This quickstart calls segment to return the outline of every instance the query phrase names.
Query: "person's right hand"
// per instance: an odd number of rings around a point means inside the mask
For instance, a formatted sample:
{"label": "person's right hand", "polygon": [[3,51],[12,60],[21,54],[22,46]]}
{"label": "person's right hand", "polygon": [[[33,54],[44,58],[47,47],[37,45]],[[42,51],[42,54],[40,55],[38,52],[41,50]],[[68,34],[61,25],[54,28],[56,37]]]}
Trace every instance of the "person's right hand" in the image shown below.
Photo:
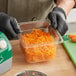
{"label": "person's right hand", "polygon": [[11,17],[4,13],[0,13],[0,31],[4,33],[8,38],[9,40],[10,38],[10,40],[18,37],[18,33],[20,33],[20,29],[18,25],[17,20],[13,17]]}

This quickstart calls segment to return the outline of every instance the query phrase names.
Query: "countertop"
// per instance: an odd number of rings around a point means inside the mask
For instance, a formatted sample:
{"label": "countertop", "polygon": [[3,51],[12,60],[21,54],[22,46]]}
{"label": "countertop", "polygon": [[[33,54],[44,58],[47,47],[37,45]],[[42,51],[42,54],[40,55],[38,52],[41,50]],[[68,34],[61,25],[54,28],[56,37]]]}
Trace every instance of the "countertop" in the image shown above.
{"label": "countertop", "polygon": [[46,76],[76,76],[76,68],[73,64],[71,60],[66,52],[66,51],[62,45],[59,45],[57,48],[56,57],[52,60],[48,62],[38,63],[32,64],[25,62],[24,56],[21,50],[19,45],[19,41],[17,40],[13,40],[15,41],[11,41],[11,42],[13,49],[13,61],[12,68],[7,72],[2,75],[3,76],[13,76],[18,72],[20,72],[26,70],[34,70],[42,72],[46,74],[48,75]]}

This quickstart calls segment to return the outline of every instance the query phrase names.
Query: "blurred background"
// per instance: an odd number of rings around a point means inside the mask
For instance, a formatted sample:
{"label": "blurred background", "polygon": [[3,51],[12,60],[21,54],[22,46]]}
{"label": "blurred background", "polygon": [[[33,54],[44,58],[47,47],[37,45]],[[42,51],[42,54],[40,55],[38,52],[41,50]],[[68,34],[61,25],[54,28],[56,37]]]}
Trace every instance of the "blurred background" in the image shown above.
{"label": "blurred background", "polygon": [[[11,16],[14,16],[18,21],[19,22],[23,22],[32,20],[33,17],[37,17],[41,17],[41,11],[45,12],[43,11],[47,10],[47,6],[48,8],[51,4],[51,0],[36,0],[38,1],[34,0],[0,0],[0,12],[4,12]],[[37,13],[40,13],[38,16]],[[43,5],[43,6],[42,7],[42,5]],[[32,9],[33,8],[35,9]],[[42,9],[39,9],[40,8]],[[27,10],[27,11],[26,12],[26,10]],[[30,13],[30,11],[31,11],[31,12]],[[35,13],[34,14],[34,12],[35,12]],[[39,18],[37,18],[37,19],[38,19]]]}
{"label": "blurred background", "polygon": [[[28,11],[29,6],[31,6],[33,8],[33,5],[28,4],[28,1],[29,1],[33,4],[35,4],[34,1],[36,0],[4,0],[0,0],[0,12],[4,12],[11,16],[15,17],[18,21],[19,22],[23,22],[28,21],[28,18],[32,18],[31,15],[31,14],[35,14],[32,12],[31,13],[29,12]],[[69,14],[67,18],[67,22],[69,26],[69,31],[67,33],[71,31],[74,32],[75,32],[76,28],[76,8],[74,8],[73,8]],[[46,3],[48,4],[50,3],[45,2],[44,2],[46,6]],[[31,9],[29,9],[29,10],[33,10]],[[34,10],[37,11],[37,9]],[[76,7],[76,5],[74,6]],[[26,9],[27,11],[25,11]],[[24,6],[24,7],[23,8],[23,6]]]}

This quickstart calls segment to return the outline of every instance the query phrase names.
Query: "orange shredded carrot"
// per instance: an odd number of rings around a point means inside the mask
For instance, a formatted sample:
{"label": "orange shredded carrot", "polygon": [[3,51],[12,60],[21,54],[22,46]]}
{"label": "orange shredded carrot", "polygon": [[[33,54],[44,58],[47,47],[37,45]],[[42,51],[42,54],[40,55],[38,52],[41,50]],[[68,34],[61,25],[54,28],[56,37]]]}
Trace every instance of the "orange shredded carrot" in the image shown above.
{"label": "orange shredded carrot", "polygon": [[70,35],[67,37],[71,38],[76,37],[76,35]]}
{"label": "orange shredded carrot", "polygon": [[44,61],[47,61],[51,59],[55,56],[56,52],[56,46],[55,46],[53,37],[52,37],[48,31],[48,33],[41,31],[43,30],[38,29],[34,29],[31,33],[27,34],[24,34],[21,36],[21,40],[25,43],[23,44],[27,47],[25,49],[21,44],[21,46],[23,49],[25,55],[26,61],[32,63]]}
{"label": "orange shredded carrot", "polygon": [[69,35],[68,37],[70,38],[72,42],[76,42],[76,35]]}
{"label": "orange shredded carrot", "polygon": [[74,37],[72,38],[71,39],[72,42],[76,42],[76,37]]}

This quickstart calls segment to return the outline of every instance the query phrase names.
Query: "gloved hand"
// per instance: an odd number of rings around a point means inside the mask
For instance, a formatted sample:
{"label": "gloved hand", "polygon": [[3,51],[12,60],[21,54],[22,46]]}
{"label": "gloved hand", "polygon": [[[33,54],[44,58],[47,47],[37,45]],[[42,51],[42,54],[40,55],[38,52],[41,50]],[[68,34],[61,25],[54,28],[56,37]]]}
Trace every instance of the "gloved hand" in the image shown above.
{"label": "gloved hand", "polygon": [[13,17],[11,17],[4,13],[0,13],[0,31],[4,33],[8,38],[9,40],[10,38],[10,40],[18,37],[18,34],[20,31],[19,27],[15,18]]}
{"label": "gloved hand", "polygon": [[68,28],[67,24],[65,20],[66,20],[66,15],[63,9],[58,7],[55,7],[52,12],[51,11],[48,15],[48,19],[49,18],[51,22],[51,26],[55,29],[56,29],[61,33],[59,34],[64,35],[68,29]]}

